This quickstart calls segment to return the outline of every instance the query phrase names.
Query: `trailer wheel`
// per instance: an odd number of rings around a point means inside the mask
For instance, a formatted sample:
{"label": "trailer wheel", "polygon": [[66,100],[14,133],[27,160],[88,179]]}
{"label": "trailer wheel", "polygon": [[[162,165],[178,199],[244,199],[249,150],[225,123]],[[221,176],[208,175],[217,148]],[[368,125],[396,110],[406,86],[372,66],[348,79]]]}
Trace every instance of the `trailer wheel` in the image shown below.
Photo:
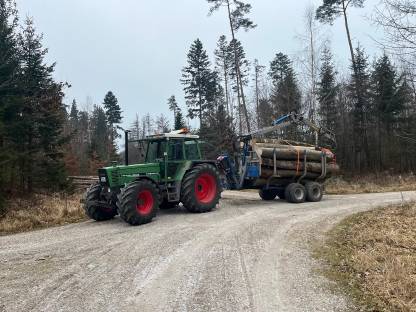
{"label": "trailer wheel", "polygon": [[306,200],[312,202],[318,202],[322,200],[323,194],[323,190],[322,185],[316,182],[308,182],[305,184],[306,192]]}
{"label": "trailer wheel", "polygon": [[301,184],[297,183],[293,183],[288,185],[285,191],[285,197],[288,202],[293,203],[301,203],[305,202],[306,198],[306,191],[305,187]]}
{"label": "trailer wheel", "polygon": [[107,200],[101,196],[102,190],[102,186],[99,184],[95,184],[90,187],[87,191],[85,201],[84,209],[88,217],[94,220],[99,221],[104,221],[109,220],[113,218],[117,215],[117,207],[115,204],[111,204],[109,207],[105,207],[102,205],[100,205],[100,202],[107,202]]}
{"label": "trailer wheel", "polygon": [[208,212],[215,208],[219,201],[221,193],[220,177],[217,169],[213,165],[207,164],[200,164],[192,168],[185,176],[182,182],[181,196],[181,200],[184,206],[189,212],[196,213],[201,213]]}
{"label": "trailer wheel", "polygon": [[259,189],[259,194],[262,200],[267,201],[271,201],[275,199],[278,195],[278,191],[273,189],[267,189],[269,190],[262,189],[260,191]]}
{"label": "trailer wheel", "polygon": [[121,193],[120,216],[123,220],[132,225],[139,225],[149,223],[156,215],[158,207],[159,209],[160,197],[159,192],[155,184],[148,180],[142,180],[138,181],[135,181],[129,184]]}

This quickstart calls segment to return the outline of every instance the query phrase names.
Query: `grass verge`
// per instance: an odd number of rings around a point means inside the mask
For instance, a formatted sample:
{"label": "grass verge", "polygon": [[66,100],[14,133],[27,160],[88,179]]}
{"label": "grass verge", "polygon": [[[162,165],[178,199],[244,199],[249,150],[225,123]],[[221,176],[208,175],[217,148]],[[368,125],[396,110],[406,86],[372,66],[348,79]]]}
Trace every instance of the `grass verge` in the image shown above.
{"label": "grass verge", "polygon": [[403,191],[412,191],[416,190],[416,175],[411,174],[403,175],[393,175],[386,173],[381,174],[373,174],[364,176],[348,178],[349,177],[335,177],[328,180],[327,179],[325,188],[327,194],[348,194],[371,193],[396,192]]}
{"label": "grass verge", "polygon": [[412,312],[416,311],[416,203],[400,205],[354,215],[345,219],[329,232],[324,245],[315,248],[315,257],[323,259],[325,264],[324,273],[328,278],[335,281],[366,311],[389,311]]}
{"label": "grass verge", "polygon": [[7,208],[7,212],[4,216],[0,218],[0,235],[22,232],[48,227],[77,222],[85,219],[85,214],[80,200],[82,195],[78,194],[70,195],[55,194],[51,195],[35,195],[26,199],[19,198],[12,200],[6,202]]}

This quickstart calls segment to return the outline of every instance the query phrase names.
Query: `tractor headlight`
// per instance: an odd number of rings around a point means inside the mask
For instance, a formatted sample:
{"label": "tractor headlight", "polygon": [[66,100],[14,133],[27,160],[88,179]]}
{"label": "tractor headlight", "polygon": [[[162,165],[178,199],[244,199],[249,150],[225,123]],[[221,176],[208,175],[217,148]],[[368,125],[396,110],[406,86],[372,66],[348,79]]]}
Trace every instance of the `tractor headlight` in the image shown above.
{"label": "tractor headlight", "polygon": [[100,177],[100,182],[102,183],[106,183],[107,181],[106,177],[105,176],[101,176],[103,177]]}

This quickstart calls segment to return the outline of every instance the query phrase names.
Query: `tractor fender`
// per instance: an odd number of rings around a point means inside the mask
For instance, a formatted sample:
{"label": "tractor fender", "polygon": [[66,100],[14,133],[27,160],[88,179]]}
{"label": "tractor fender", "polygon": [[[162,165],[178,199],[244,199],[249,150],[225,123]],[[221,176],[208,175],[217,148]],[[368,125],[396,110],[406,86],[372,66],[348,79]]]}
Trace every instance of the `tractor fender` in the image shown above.
{"label": "tractor fender", "polygon": [[136,178],[131,182],[134,182],[146,180],[151,182],[156,185],[159,190],[159,183],[153,179],[148,176],[141,176]]}

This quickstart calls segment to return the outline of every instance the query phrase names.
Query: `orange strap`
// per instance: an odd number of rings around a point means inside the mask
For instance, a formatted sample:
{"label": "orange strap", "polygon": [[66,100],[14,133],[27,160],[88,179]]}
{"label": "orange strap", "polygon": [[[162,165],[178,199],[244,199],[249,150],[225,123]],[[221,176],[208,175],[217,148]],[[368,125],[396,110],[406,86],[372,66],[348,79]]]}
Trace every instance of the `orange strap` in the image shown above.
{"label": "orange strap", "polygon": [[296,149],[297,153],[297,165],[296,172],[296,176],[298,176],[300,168],[300,153],[299,149]]}

